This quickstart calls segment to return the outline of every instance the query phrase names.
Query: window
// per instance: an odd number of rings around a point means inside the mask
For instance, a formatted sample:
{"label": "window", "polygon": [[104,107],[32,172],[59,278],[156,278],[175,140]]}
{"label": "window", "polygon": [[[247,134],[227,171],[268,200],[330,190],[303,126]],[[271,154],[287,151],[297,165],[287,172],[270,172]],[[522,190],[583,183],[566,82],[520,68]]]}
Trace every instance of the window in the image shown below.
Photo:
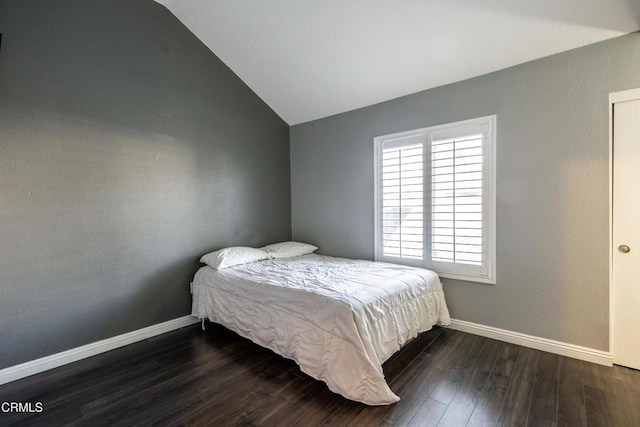
{"label": "window", "polygon": [[481,118],[378,137],[374,139],[375,151],[376,200],[375,205],[376,260],[426,267],[438,272],[443,277],[489,283],[495,283],[495,152],[496,116]]}

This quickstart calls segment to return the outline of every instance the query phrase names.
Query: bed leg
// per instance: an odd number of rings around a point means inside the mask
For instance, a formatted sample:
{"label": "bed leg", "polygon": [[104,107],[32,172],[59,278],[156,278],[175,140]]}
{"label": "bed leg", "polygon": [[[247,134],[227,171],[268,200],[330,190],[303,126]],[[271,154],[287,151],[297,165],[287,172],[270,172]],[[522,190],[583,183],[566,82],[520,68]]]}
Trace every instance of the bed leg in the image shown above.
{"label": "bed leg", "polygon": [[205,331],[205,320],[203,317],[201,320],[201,327],[202,331]]}

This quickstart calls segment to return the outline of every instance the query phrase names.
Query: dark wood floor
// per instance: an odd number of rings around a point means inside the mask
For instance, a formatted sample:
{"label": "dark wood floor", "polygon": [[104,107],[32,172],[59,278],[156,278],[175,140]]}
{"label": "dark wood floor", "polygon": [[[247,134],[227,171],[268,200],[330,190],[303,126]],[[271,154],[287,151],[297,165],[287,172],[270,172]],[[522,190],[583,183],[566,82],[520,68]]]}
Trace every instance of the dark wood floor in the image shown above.
{"label": "dark wood floor", "polygon": [[609,368],[463,333],[437,328],[413,340],[383,366],[391,387],[403,400],[392,406],[370,407],[349,401],[329,391],[325,385],[301,373],[295,364],[259,347],[219,326],[210,324],[204,334],[196,326],[177,331],[12,383],[0,387],[0,401],[43,402],[44,412],[37,414],[0,414],[0,425],[216,425],[247,425],[286,426],[343,425],[366,426],[384,425],[459,426],[499,425],[508,426],[640,426],[640,372],[620,367]]}

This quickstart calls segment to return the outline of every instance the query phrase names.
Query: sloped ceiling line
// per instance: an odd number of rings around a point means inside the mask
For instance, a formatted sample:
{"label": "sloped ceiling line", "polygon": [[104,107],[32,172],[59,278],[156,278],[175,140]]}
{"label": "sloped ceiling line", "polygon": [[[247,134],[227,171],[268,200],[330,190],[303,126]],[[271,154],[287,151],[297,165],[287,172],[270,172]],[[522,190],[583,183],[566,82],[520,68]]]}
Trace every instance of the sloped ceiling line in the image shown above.
{"label": "sloped ceiling line", "polygon": [[290,125],[301,123],[359,108],[420,91],[484,74],[543,57],[640,30],[640,3],[636,0],[540,0],[533,2],[515,2],[511,0],[470,1],[466,0],[243,0],[157,0],[173,13],[277,113]]}

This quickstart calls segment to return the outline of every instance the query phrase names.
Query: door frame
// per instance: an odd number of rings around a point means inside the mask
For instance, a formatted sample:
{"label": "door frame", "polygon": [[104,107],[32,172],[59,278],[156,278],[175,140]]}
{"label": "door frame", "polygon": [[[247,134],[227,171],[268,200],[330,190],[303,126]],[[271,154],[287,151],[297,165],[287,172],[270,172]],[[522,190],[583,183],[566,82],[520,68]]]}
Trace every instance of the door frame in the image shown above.
{"label": "door frame", "polygon": [[640,100],[640,88],[609,93],[609,104],[608,108],[609,120],[609,144],[608,148],[609,152],[608,156],[609,158],[609,182],[608,186],[609,190],[609,352],[612,356],[612,360],[615,359],[614,348],[613,344],[615,331],[614,324],[613,310],[615,297],[614,296],[613,269],[613,259],[615,252],[613,237],[613,194],[614,190],[613,175],[614,172],[613,167],[613,151],[614,137],[613,133],[614,119],[614,104],[627,101]]}

